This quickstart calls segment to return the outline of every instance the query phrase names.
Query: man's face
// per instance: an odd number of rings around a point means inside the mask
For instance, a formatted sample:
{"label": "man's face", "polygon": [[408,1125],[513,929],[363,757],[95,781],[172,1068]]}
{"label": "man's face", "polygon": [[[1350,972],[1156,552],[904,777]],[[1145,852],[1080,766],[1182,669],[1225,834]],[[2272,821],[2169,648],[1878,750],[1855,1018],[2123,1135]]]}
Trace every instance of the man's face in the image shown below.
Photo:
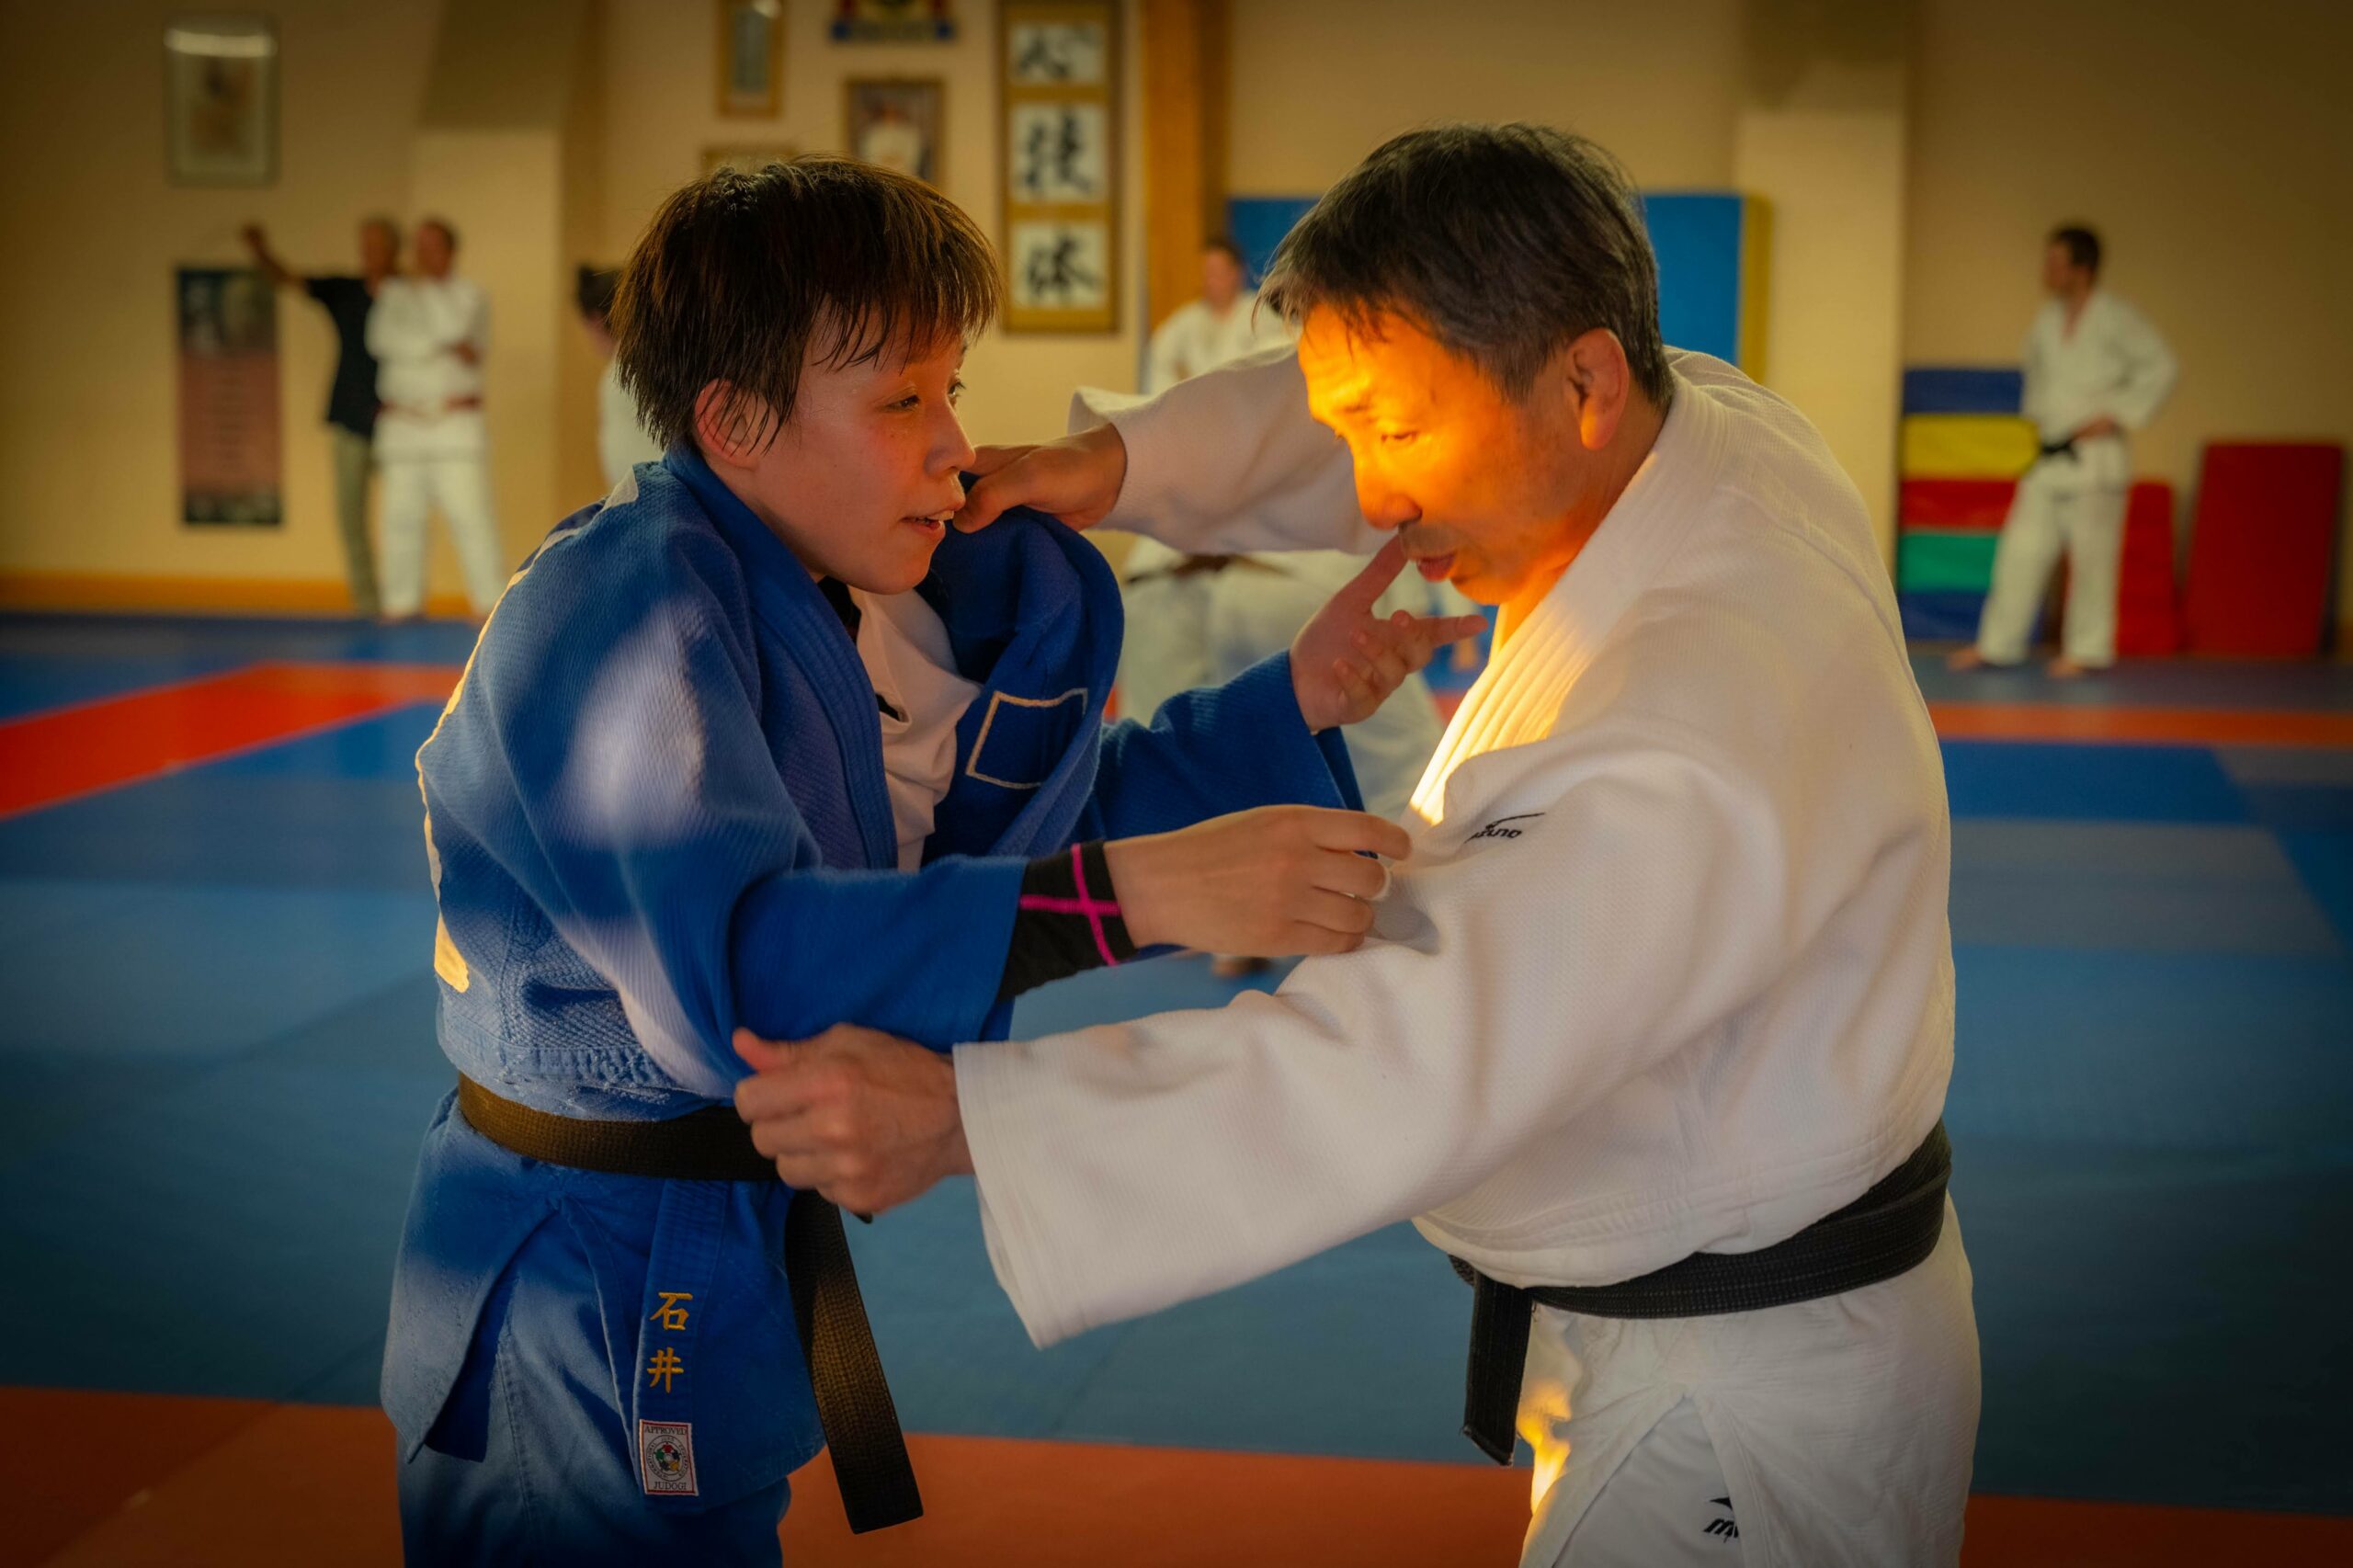
{"label": "man's face", "polygon": [[415,243],[415,257],[419,270],[428,278],[438,278],[448,276],[453,260],[454,249],[447,233],[438,226],[428,224],[417,229]]}
{"label": "man's face", "polygon": [[392,231],[382,223],[369,222],[362,225],[358,231],[359,251],[363,272],[374,276],[387,275],[396,267],[398,246]]}
{"label": "man's face", "polygon": [[1232,304],[1240,293],[1244,280],[1242,266],[1222,249],[1212,248],[1203,253],[1203,297],[1214,307],[1222,311]]}
{"label": "man's face", "polygon": [[1476,602],[1502,605],[1546,571],[1557,571],[1574,551],[1563,543],[1563,521],[1579,493],[1578,473],[1586,455],[1579,441],[1574,408],[1545,408],[1541,390],[1526,406],[1506,397],[1481,370],[1405,319],[1384,312],[1365,330],[1352,331],[1336,313],[1319,308],[1307,317],[1298,348],[1313,417],[1336,432],[1351,450],[1359,506],[1374,527],[1400,530],[1407,555],[1429,579],[1446,578]]}
{"label": "man's face", "polygon": [[747,479],[754,509],[812,572],[876,594],[905,592],[924,580],[951,514],[964,499],[959,474],[976,456],[955,413],[964,347],[952,338],[913,358],[892,352],[865,364],[836,368],[813,361],[803,368],[792,416],[739,477]]}
{"label": "man's face", "polygon": [[2077,266],[2068,246],[2058,242],[2047,245],[2043,259],[2041,281],[2046,292],[2055,295],[2072,292],[2085,271]]}

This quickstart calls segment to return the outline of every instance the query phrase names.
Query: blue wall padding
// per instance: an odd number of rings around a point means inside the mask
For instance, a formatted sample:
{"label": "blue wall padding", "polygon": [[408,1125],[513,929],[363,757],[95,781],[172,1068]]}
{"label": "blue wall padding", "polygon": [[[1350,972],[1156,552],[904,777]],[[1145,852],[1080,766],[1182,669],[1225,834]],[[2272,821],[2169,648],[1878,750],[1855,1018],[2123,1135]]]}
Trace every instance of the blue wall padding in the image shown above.
{"label": "blue wall padding", "polygon": [[2015,367],[1938,367],[1907,368],[1903,376],[1903,414],[2018,414],[2022,403],[2022,372]]}
{"label": "blue wall padding", "polygon": [[1237,197],[1228,199],[1228,235],[1243,252],[1254,278],[1262,278],[1279,244],[1317,200],[1317,197]]}
{"label": "blue wall padding", "polygon": [[1963,590],[1915,590],[1899,593],[1898,599],[1904,632],[1907,638],[1927,641],[1973,640],[1977,633],[1979,620],[1985,595],[1982,592]]}
{"label": "blue wall padding", "polygon": [[1740,363],[1744,199],[1735,193],[1647,193],[1641,199],[1659,270],[1661,330],[1666,343],[1677,347],[1708,354],[1735,364]]}
{"label": "blue wall padding", "polygon": [[[1643,197],[1645,220],[1658,264],[1662,333],[1666,344],[1742,364],[1743,252],[1747,203],[1739,194],[1710,192],[1648,193]],[[1262,276],[1280,241],[1317,199],[1310,197],[1235,197],[1228,201],[1228,227],[1256,276]]]}

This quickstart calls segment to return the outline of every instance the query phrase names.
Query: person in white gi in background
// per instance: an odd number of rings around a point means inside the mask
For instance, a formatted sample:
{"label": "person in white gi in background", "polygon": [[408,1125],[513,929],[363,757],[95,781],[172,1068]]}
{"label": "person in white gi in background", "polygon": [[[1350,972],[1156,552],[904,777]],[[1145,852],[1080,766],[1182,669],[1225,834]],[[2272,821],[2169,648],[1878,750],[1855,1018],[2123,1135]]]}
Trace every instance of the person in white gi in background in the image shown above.
{"label": "person in white gi in background", "polygon": [[1605,153],[1558,131],[1520,125],[1438,127],[1394,139],[1334,187],[1286,241],[1267,289],[1305,327],[1297,358],[1228,368],[1060,443],[983,452],[966,526],[1020,502],[1202,548],[1265,548],[1393,528],[1420,566],[1504,608],[1495,655],[1453,720],[1413,803],[1414,845],[1358,952],[1304,960],[1276,994],[1021,1042],[959,1046],[951,1062],[868,1029],[835,1028],[738,1087],[737,1107],[785,1179],[868,1213],[971,1170],[995,1273],[1040,1345],[1244,1281],[1402,1218],[1481,1277],[1466,1429],[1507,1455],[1510,1403],[1537,1459],[1524,1564],[1950,1564],[1958,1560],[1979,1407],[1977,1338],[1940,1119],[1953,1045],[1948,814],[1938,751],[1863,501],[1803,415],[1724,363],[1660,345],[1654,267],[1632,191]]}
{"label": "person in white gi in background", "polygon": [[2073,224],[2054,230],[2045,246],[2041,281],[2051,297],[2036,316],[2021,349],[2024,375],[2023,414],[2038,426],[2044,453],[2020,480],[1996,546],[1993,579],[1975,643],[1948,659],[1954,670],[2023,662],[2051,575],[2063,549],[2070,567],[2063,653],[2048,666],[2052,676],[2069,679],[2113,665],[2120,569],[2131,471],[2126,436],[2152,420],[2177,381],[2177,361],[2164,339],[2137,310],[2097,286],[2103,249],[2094,231]]}
{"label": "person in white gi in background", "polygon": [[[1363,567],[1361,558],[1341,551],[1310,551],[1251,553],[1188,553],[1142,537],[1121,561],[1121,579],[1129,622],[1118,676],[1123,712],[1149,713],[1180,690],[1230,680],[1268,654],[1289,646],[1302,625]],[[1154,393],[1249,355],[1289,347],[1292,335],[1279,312],[1260,309],[1239,248],[1220,235],[1208,241],[1202,255],[1203,296],[1176,310],[1152,336],[1146,391]],[[1348,733],[1349,750],[1368,812],[1393,818],[1401,815],[1442,730],[1422,675],[1414,673],[1392,700]],[[1407,575],[1389,588],[1378,607],[1382,613],[1461,614],[1471,607],[1448,587]],[[1089,390],[1074,404],[1095,424],[1139,400]],[[1265,966],[1257,960],[1218,960],[1222,973]]]}
{"label": "person in white gi in background", "polygon": [[375,447],[382,480],[381,522],[384,608],[388,619],[413,619],[422,612],[425,593],[426,519],[437,504],[453,536],[472,609],[484,616],[505,584],[506,569],[490,494],[483,396],[488,326],[488,303],[479,285],[451,274],[458,239],[443,220],[428,219],[419,224],[415,245],[417,276],[385,279],[368,321],[367,346],[379,363],[378,390],[381,404]]}
{"label": "person in white gi in background", "polygon": [[636,401],[620,381],[609,319],[620,273],[582,265],[577,268],[575,300],[585,332],[602,366],[597,388],[597,441],[600,470],[608,490],[619,486],[639,462],[660,461],[665,452],[647,429]]}

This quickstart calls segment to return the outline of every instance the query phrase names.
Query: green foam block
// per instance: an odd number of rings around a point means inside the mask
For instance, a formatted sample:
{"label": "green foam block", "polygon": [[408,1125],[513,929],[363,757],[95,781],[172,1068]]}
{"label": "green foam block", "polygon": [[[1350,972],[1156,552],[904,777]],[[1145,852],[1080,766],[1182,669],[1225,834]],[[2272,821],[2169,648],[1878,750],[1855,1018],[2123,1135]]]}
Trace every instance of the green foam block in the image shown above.
{"label": "green foam block", "polygon": [[1901,591],[1966,590],[1983,592],[1990,587],[1995,553],[1999,536],[1997,532],[1908,531],[1898,538],[1897,585]]}

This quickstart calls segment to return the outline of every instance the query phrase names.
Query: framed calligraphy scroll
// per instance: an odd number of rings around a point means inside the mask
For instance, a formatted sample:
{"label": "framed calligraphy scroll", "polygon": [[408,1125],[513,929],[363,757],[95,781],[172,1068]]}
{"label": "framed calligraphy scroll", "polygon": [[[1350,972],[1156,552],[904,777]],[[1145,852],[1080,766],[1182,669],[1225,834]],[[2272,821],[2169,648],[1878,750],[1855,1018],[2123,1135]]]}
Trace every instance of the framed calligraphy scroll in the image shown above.
{"label": "framed calligraphy scroll", "polygon": [[1119,300],[1119,116],[1120,89],[1116,0],[1007,0],[999,14],[999,62],[1004,82],[1001,144],[1004,181],[1002,256],[1006,271],[1006,329],[1013,333],[1109,333],[1117,329]]}

